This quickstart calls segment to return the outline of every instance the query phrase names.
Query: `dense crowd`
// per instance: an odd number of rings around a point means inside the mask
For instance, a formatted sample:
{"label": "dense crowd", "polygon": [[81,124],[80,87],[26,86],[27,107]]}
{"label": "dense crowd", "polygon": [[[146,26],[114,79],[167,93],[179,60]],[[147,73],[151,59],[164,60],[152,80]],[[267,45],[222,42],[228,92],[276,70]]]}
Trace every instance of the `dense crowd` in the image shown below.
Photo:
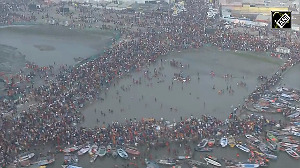
{"label": "dense crowd", "polygon": [[[205,116],[199,121],[194,119],[187,122],[180,122],[174,128],[169,129],[160,121],[147,122],[129,121],[123,124],[117,123],[110,124],[104,129],[89,129],[77,127],[83,119],[80,112],[80,108],[84,107],[88,102],[95,101],[100,98],[99,94],[105,89],[109,88],[114,81],[121,78],[126,74],[139,70],[146,65],[155,62],[157,58],[164,55],[173,50],[183,50],[189,48],[198,48],[206,44],[211,44],[222,49],[264,52],[274,52],[275,48],[282,45],[291,49],[286,67],[299,61],[299,43],[287,42],[283,44],[278,41],[238,32],[233,29],[224,28],[223,24],[205,18],[208,7],[203,1],[187,0],[186,5],[187,12],[182,12],[176,17],[154,11],[145,15],[129,13],[130,16],[134,15],[140,19],[124,19],[125,12],[104,10],[104,15],[108,18],[112,15],[118,15],[117,20],[103,20],[114,24],[126,39],[114,45],[98,58],[76,67],[68,68],[62,65],[58,73],[53,73],[51,68],[42,68],[30,65],[30,74],[18,73],[6,86],[9,95],[1,98],[0,105],[1,109],[0,156],[0,162],[3,166],[13,161],[16,155],[35,146],[51,143],[62,146],[83,143],[90,141],[105,143],[140,143],[155,142],[161,138],[168,141],[185,137],[194,137],[199,138],[213,136],[217,134],[237,134],[261,130],[266,123],[264,119],[252,119],[251,117],[239,122],[229,122],[221,121],[215,118]],[[46,83],[35,87],[30,83],[36,78],[45,79]],[[20,111],[17,106],[26,102],[32,106]],[[123,24],[130,25],[138,29],[121,28]],[[206,28],[210,26],[215,26],[213,33],[209,33]],[[153,126],[158,125],[163,128],[157,132]],[[16,100],[10,99],[17,95],[22,97]],[[11,117],[4,117],[4,113],[10,113]],[[276,75],[270,79],[271,84]]]}

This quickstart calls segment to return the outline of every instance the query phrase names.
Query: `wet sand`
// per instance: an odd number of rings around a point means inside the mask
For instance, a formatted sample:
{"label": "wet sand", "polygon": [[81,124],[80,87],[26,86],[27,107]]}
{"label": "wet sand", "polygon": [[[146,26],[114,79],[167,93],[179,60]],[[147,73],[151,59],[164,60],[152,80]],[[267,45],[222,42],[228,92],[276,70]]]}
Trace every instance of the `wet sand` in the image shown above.
{"label": "wet sand", "polygon": [[[153,117],[157,119],[164,118],[171,121],[175,120],[179,121],[181,117],[185,118],[191,115],[198,117],[206,113],[224,120],[232,110],[231,107],[235,107],[242,103],[245,97],[252,92],[258,83],[257,78],[260,75],[270,75],[274,73],[282,62],[281,60],[264,55],[259,55],[266,60],[256,59],[256,53],[237,53],[229,51],[223,52],[211,47],[206,47],[198,50],[190,50],[179,53],[179,52],[170,53],[168,57],[163,57],[164,60],[163,65],[164,69],[160,72],[165,76],[159,78],[153,78],[150,82],[143,77],[143,72],[135,73],[129,78],[120,81],[115,87],[113,85],[107,92],[107,96],[101,95],[104,101],[100,101],[86,107],[83,112],[86,120],[82,125],[88,127],[94,127],[104,122],[109,123],[113,121],[122,121],[135,118],[139,120],[144,117],[146,118]],[[191,75],[191,82],[184,83],[172,80],[174,73],[179,73],[181,70],[186,75]],[[183,63],[181,64],[190,64],[189,69],[183,69],[171,67],[169,63],[172,58]],[[156,64],[147,68],[153,76],[153,69],[161,67],[159,58]],[[222,76],[226,74],[232,74],[233,78],[226,81]],[[133,77],[136,81],[141,77],[141,85],[133,84]],[[241,87],[236,85],[241,81],[246,82],[247,86]],[[234,91],[233,95],[228,93],[227,88],[231,86]],[[216,77],[211,77],[210,71],[215,71]],[[225,90],[223,95],[218,95],[218,90]],[[131,90],[124,91],[120,88],[123,86]],[[173,87],[170,91],[167,87],[171,86],[173,81]],[[115,111],[110,114],[109,109]],[[215,84],[215,90],[211,89]],[[107,115],[101,115],[101,111]],[[200,79],[198,80],[198,71]],[[121,98],[119,103],[119,95]],[[97,117],[99,122],[97,124]],[[171,112],[170,108],[173,108]]]}

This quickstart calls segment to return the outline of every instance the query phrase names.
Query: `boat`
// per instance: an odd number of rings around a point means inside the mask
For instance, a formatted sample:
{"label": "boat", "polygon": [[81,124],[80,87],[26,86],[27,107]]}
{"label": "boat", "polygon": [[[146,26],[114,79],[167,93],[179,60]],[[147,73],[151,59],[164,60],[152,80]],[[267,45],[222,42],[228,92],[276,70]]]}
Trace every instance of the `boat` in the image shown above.
{"label": "boat", "polygon": [[74,154],[66,153],[64,156],[64,164],[71,165],[69,164],[74,164],[78,163],[78,157],[75,155]]}
{"label": "boat", "polygon": [[82,145],[78,145],[80,146],[75,146],[63,149],[63,152],[66,153],[74,152],[80,149],[81,149]]}
{"label": "boat", "polygon": [[159,168],[159,165],[154,162],[155,161],[152,161],[145,159],[145,162],[147,167],[145,168]]}
{"label": "boat", "polygon": [[298,144],[294,144],[290,143],[280,142],[280,146],[282,147],[291,148],[298,148],[299,145]]}
{"label": "boat", "polygon": [[89,155],[93,155],[96,154],[98,148],[99,147],[95,144],[91,146],[88,152],[89,152]]}
{"label": "boat", "polygon": [[87,145],[85,146],[78,151],[77,153],[79,156],[84,154],[88,152],[90,150],[91,146],[89,145]]}
{"label": "boat", "polygon": [[261,165],[258,164],[246,163],[240,163],[235,165],[239,168],[257,168]]}
{"label": "boat", "polygon": [[249,140],[255,143],[261,142],[260,141],[260,140],[252,135],[248,134],[245,134],[245,137]]}
{"label": "boat", "polygon": [[126,148],[125,151],[130,154],[135,155],[140,155],[140,153],[138,149],[137,148],[131,147],[130,146]]}
{"label": "boat", "polygon": [[245,145],[241,144],[236,144],[236,147],[245,152],[249,153],[250,151],[250,149],[244,144]]}
{"label": "boat", "polygon": [[215,143],[215,139],[213,138],[211,139],[209,139],[208,142],[208,146],[210,147],[214,146]]}
{"label": "boat", "polygon": [[277,143],[276,143],[272,141],[267,141],[266,144],[268,148],[272,151],[278,151],[278,147]]}
{"label": "boat", "polygon": [[24,161],[20,161],[19,163],[21,166],[22,167],[27,167],[31,165],[31,164],[30,160],[22,160]]}
{"label": "boat", "polygon": [[207,145],[208,141],[207,139],[203,139],[197,146],[197,147],[202,148],[203,148]]}
{"label": "boat", "polygon": [[97,154],[100,156],[98,157],[102,157],[106,155],[107,150],[105,146],[101,146],[101,148],[100,146],[97,152]]}
{"label": "boat", "polygon": [[62,168],[82,168],[82,167],[71,165],[62,165]]}
{"label": "boat", "polygon": [[120,157],[126,159],[128,158],[128,154],[126,153],[127,152],[120,148],[116,150],[118,151],[117,152]]}
{"label": "boat", "polygon": [[199,161],[190,159],[186,162],[191,166],[202,167],[208,167],[208,163],[206,163]]}
{"label": "boat", "polygon": [[265,155],[268,159],[277,160],[277,156],[275,155],[266,153]]}
{"label": "boat", "polygon": [[54,162],[55,162],[55,158],[43,158],[35,163],[40,166],[41,166],[50,164]]}
{"label": "boat", "polygon": [[174,159],[161,159],[157,161],[158,164],[167,165],[176,165],[176,163]]}
{"label": "boat", "polygon": [[222,147],[226,147],[228,144],[228,139],[226,137],[222,137],[220,140],[220,144]]}
{"label": "boat", "polygon": [[233,136],[231,136],[228,138],[228,142],[229,146],[233,148],[236,144],[235,140]]}
{"label": "boat", "polygon": [[19,155],[17,160],[14,162],[20,162],[28,160],[34,157],[35,155],[36,154],[32,153],[27,152]]}
{"label": "boat", "polygon": [[287,155],[290,155],[292,157],[296,159],[299,159],[300,155],[297,153],[292,149],[290,148],[288,148],[284,150],[289,154]]}
{"label": "boat", "polygon": [[274,142],[278,142],[277,136],[276,138],[271,132],[267,132],[267,136],[269,139],[270,140]]}
{"label": "boat", "polygon": [[217,161],[210,158],[206,158],[208,157],[204,158],[205,161],[210,164],[217,167],[221,167],[222,165],[218,162]]}
{"label": "boat", "polygon": [[214,149],[210,148],[204,147],[206,148],[195,147],[194,150],[198,152],[210,152]]}
{"label": "boat", "polygon": [[113,158],[117,158],[118,156],[118,154],[116,148],[112,148],[111,150],[111,154]]}
{"label": "boat", "polygon": [[97,159],[98,155],[99,154],[94,153],[96,154],[91,155],[90,163],[92,163]]}
{"label": "boat", "polygon": [[187,155],[185,156],[177,156],[177,158],[175,159],[181,160],[190,159],[192,157]]}
{"label": "boat", "polygon": [[107,148],[107,154],[111,155],[112,154],[111,151],[112,148],[111,145],[107,145],[106,150]]}

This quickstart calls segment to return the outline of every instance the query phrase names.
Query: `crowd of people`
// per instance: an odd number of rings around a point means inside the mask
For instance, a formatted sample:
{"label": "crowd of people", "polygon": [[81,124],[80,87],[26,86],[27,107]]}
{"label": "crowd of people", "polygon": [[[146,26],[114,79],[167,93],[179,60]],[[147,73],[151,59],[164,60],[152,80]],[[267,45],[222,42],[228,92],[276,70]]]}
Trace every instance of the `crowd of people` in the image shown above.
{"label": "crowd of people", "polygon": [[[145,122],[141,121],[128,121],[123,124],[119,123],[108,124],[103,128],[92,129],[84,128],[78,126],[84,119],[79,110],[89,102],[100,100],[100,93],[126,74],[140,70],[146,65],[156,61],[158,57],[164,56],[171,51],[192,48],[198,48],[206,44],[211,44],[225,50],[236,50],[266,52],[274,52],[279,45],[288,47],[291,51],[287,62],[283,69],[300,61],[299,48],[299,43],[287,41],[283,44],[267,37],[262,38],[244,33],[240,33],[232,29],[224,28],[223,23],[206,18],[207,5],[204,1],[192,0],[186,0],[186,6],[187,12],[181,12],[177,17],[155,11],[144,15],[128,13],[134,18],[139,17],[139,19],[125,19],[121,17],[113,17],[120,20],[102,20],[114,24],[116,29],[120,31],[125,39],[117,42],[96,59],[75,67],[61,66],[59,72],[54,73],[51,68],[43,68],[36,66],[28,66],[30,73],[25,75],[22,71],[13,77],[5,86],[9,93],[1,98],[0,105],[1,110],[0,143],[0,162],[2,166],[11,163],[17,155],[38,145],[53,144],[63,146],[77,144],[82,144],[88,141],[119,144],[124,143],[142,143],[155,142],[161,138],[168,141],[185,137],[194,137],[199,138],[213,136],[217,134],[237,134],[256,131],[264,127],[266,123],[264,119],[257,120],[250,117],[239,122],[225,122],[212,117],[203,116],[200,122],[193,120],[179,122],[174,128],[169,129],[160,121]],[[116,15],[123,16],[127,14],[123,11],[104,10],[104,14],[108,19],[110,15]],[[31,81],[39,79],[45,79],[45,83],[35,87]],[[215,33],[208,33],[207,26],[215,26]],[[19,104],[32,104],[23,110],[18,109]],[[153,125],[159,125],[162,129],[157,132]],[[136,29],[125,28],[121,25],[130,25]],[[271,83],[276,77],[276,75],[267,81]],[[17,95],[19,99],[11,99]],[[10,112],[10,116],[3,115]],[[270,33],[278,33],[271,31]]]}

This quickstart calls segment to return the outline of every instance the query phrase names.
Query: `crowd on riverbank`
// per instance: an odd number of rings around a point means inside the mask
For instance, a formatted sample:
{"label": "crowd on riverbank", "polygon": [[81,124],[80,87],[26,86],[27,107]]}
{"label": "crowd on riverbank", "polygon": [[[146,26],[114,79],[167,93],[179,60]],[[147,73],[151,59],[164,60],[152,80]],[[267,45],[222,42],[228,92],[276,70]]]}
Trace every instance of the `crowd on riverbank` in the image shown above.
{"label": "crowd on riverbank", "polygon": [[[5,97],[0,101],[1,113],[0,152],[1,164],[5,165],[13,161],[15,155],[36,145],[52,143],[63,146],[90,141],[106,143],[117,141],[114,143],[139,143],[154,142],[161,136],[170,140],[175,138],[196,136],[200,138],[213,135],[219,132],[224,133],[237,134],[254,131],[254,127],[261,129],[266,124],[265,120],[255,120],[245,119],[230,127],[224,130],[220,130],[225,122],[212,118],[197,122],[179,123],[175,128],[165,132],[155,133],[155,129],[148,126],[156,126],[156,122],[150,123],[128,121],[124,124],[118,123],[109,124],[105,129],[90,129],[77,127],[83,119],[80,113],[80,109],[90,102],[100,99],[100,92],[109,88],[112,83],[130,72],[139,71],[142,67],[155,61],[159,57],[165,55],[171,51],[192,48],[198,48],[205,44],[211,44],[223,49],[265,52],[274,52],[277,46],[283,45],[291,49],[285,68],[300,61],[299,50],[299,43],[287,42],[283,44],[278,41],[271,40],[266,37],[262,39],[256,36],[240,33],[224,28],[221,23],[216,23],[206,19],[206,11],[208,7],[202,1],[188,0],[186,4],[187,12],[183,12],[177,17],[159,14],[154,11],[147,15],[139,15],[141,22],[121,19],[112,21],[117,24],[129,21],[133,26],[147,28],[143,29],[132,30],[116,25],[126,39],[114,45],[98,58],[76,67],[69,68],[62,66],[57,74],[51,73],[51,68],[41,68],[34,65],[29,75],[21,72],[8,82],[6,86],[9,98],[19,95],[23,98],[16,100]],[[34,88],[30,81],[38,78],[45,79],[46,83]],[[19,111],[17,106],[26,102],[32,105],[23,110]],[[214,33],[209,33],[206,29],[207,25],[217,25]],[[108,18],[113,13],[108,10],[104,13]],[[11,117],[3,117],[3,113],[11,112]],[[277,76],[271,78],[268,82],[272,84]],[[248,127],[250,122],[253,127]],[[126,15],[123,11],[120,15]]]}

